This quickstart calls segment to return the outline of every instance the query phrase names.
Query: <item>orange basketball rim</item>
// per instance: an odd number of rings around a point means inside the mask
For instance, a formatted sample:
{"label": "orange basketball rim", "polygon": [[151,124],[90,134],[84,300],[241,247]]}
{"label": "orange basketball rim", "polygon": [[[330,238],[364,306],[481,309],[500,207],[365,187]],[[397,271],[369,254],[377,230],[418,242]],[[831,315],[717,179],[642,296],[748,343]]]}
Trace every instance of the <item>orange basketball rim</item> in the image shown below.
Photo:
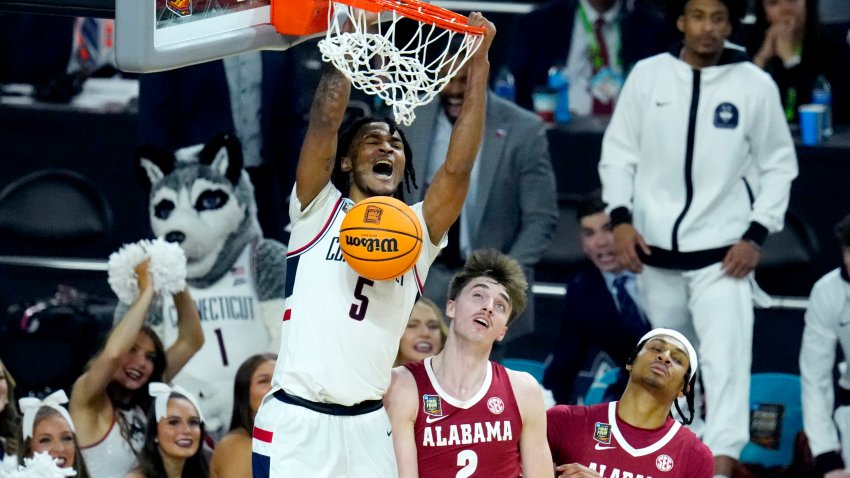
{"label": "orange basketball rim", "polygon": [[[355,8],[375,13],[388,12],[394,12],[424,24],[433,25],[459,33],[481,35],[485,34],[485,28],[468,25],[465,16],[449,10],[417,0],[344,0],[340,2]],[[325,31],[328,27],[328,14],[331,4],[329,0],[271,0],[272,23],[281,34],[304,36]]]}

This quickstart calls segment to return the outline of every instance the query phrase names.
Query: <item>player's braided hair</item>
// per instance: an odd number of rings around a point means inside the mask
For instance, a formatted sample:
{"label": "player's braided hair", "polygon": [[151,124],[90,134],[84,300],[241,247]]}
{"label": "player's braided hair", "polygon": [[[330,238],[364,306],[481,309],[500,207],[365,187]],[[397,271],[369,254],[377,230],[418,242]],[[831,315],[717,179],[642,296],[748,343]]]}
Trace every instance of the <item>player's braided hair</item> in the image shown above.
{"label": "player's braided hair", "polygon": [[[341,171],[341,161],[343,157],[350,155],[352,146],[355,145],[355,140],[359,137],[361,129],[365,126],[372,123],[386,123],[389,127],[390,134],[398,132],[403,144],[405,160],[404,183],[409,193],[411,182],[414,188],[418,189],[415,172],[413,165],[413,153],[404,133],[393,119],[389,118],[378,119],[367,115],[356,120],[341,134],[337,148],[334,167],[331,178],[332,183],[342,194],[344,198],[349,196],[349,173]],[[404,201],[404,188],[400,185],[393,194],[394,198]]]}
{"label": "player's braided hair", "polygon": [[[690,376],[689,380],[686,380],[683,386],[682,391],[685,395],[690,416],[686,417],[682,411],[677,400],[673,402],[677,412],[682,419],[682,423],[689,426],[693,421],[695,417],[695,409],[694,405],[695,399],[695,386],[698,373],[691,374],[691,364],[689,364],[686,375]],[[632,352],[626,363],[633,366],[639,352],[643,349],[645,345],[650,339],[648,339],[639,343]]]}

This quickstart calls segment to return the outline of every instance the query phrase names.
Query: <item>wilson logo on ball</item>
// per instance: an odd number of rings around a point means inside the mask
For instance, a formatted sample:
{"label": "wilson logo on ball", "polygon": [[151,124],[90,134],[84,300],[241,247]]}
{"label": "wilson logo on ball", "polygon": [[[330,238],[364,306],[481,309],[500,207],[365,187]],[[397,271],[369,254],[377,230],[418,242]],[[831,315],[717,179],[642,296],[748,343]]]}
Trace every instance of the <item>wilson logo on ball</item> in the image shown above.
{"label": "wilson logo on ball", "polygon": [[368,252],[398,252],[398,241],[393,238],[388,239],[368,238],[353,237],[349,235],[345,237],[346,245],[354,247],[362,247]]}
{"label": "wilson logo on ball", "polygon": [[422,246],[422,228],[418,217],[410,207],[395,198],[384,196],[378,196],[363,200],[348,211],[340,226],[340,247],[346,261],[353,270],[363,277],[374,280],[394,279],[409,271],[417,262]]}

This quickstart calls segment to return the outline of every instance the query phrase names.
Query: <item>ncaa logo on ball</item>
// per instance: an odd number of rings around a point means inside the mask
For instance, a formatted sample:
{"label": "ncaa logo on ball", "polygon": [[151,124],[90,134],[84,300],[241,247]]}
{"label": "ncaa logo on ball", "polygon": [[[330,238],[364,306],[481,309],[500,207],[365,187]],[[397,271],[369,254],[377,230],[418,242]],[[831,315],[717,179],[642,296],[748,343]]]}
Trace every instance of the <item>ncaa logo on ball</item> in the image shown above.
{"label": "ncaa logo on ball", "polygon": [[674,464],[673,459],[668,455],[664,454],[656,457],[656,465],[657,469],[663,472],[668,472],[673,468]]}
{"label": "ncaa logo on ball", "polygon": [[497,415],[502,413],[505,407],[503,401],[498,397],[493,397],[488,400],[487,404],[488,408],[492,413]]}
{"label": "ncaa logo on ball", "polygon": [[368,205],[365,210],[363,222],[373,224],[379,225],[381,221],[381,217],[383,213],[383,209],[379,207],[372,205]]}

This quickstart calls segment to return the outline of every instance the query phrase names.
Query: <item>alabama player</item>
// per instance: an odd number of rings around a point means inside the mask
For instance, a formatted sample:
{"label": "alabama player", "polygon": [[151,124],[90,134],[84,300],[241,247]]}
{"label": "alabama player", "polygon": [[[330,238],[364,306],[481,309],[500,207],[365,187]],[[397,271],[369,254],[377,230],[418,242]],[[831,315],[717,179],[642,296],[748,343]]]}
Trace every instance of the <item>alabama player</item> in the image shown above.
{"label": "alabama player", "polygon": [[711,478],[714,470],[714,461],[711,451],[692,432],[670,417],[671,407],[678,397],[687,396],[691,415],[693,419],[693,385],[697,368],[696,351],[683,335],[671,329],[654,329],[641,338],[635,352],[628,361],[629,381],[620,401],[588,406],[557,406],[547,412],[547,431],[549,443],[559,477],[646,478],[662,476],[666,478]]}
{"label": "alabama player", "polygon": [[508,370],[489,359],[493,343],[503,339],[509,323],[525,309],[527,281],[517,261],[493,249],[474,251],[463,268],[450,282],[446,314],[451,321],[445,347],[440,353],[423,361],[395,368],[390,389],[384,400],[392,423],[393,438],[400,477],[446,478],[465,477],[552,477],[551,456],[546,445],[544,405],[540,386],[528,373]]}
{"label": "alabama player", "polygon": [[470,68],[468,97],[454,126],[445,162],[437,173],[423,201],[412,206],[420,222],[426,243],[414,268],[395,280],[375,281],[358,276],[344,261],[339,250],[339,230],[342,219],[353,204],[371,196],[401,196],[401,182],[412,174],[411,153],[402,133],[391,120],[360,119],[338,141],[337,136],[348,104],[351,82],[339,71],[330,67],[324,74],[314,96],[308,129],[300,155],[289,209],[293,227],[287,257],[286,308],[280,350],[273,381],[273,391],[266,396],[256,416],[253,437],[253,477],[337,477],[358,478],[395,477],[397,473],[389,420],[381,400],[388,387],[399,341],[432,261],[445,243],[446,232],[459,215],[482,138],[489,68],[488,51],[496,28],[479,13],[472,12],[468,23],[485,28],[483,43],[469,60]]}

